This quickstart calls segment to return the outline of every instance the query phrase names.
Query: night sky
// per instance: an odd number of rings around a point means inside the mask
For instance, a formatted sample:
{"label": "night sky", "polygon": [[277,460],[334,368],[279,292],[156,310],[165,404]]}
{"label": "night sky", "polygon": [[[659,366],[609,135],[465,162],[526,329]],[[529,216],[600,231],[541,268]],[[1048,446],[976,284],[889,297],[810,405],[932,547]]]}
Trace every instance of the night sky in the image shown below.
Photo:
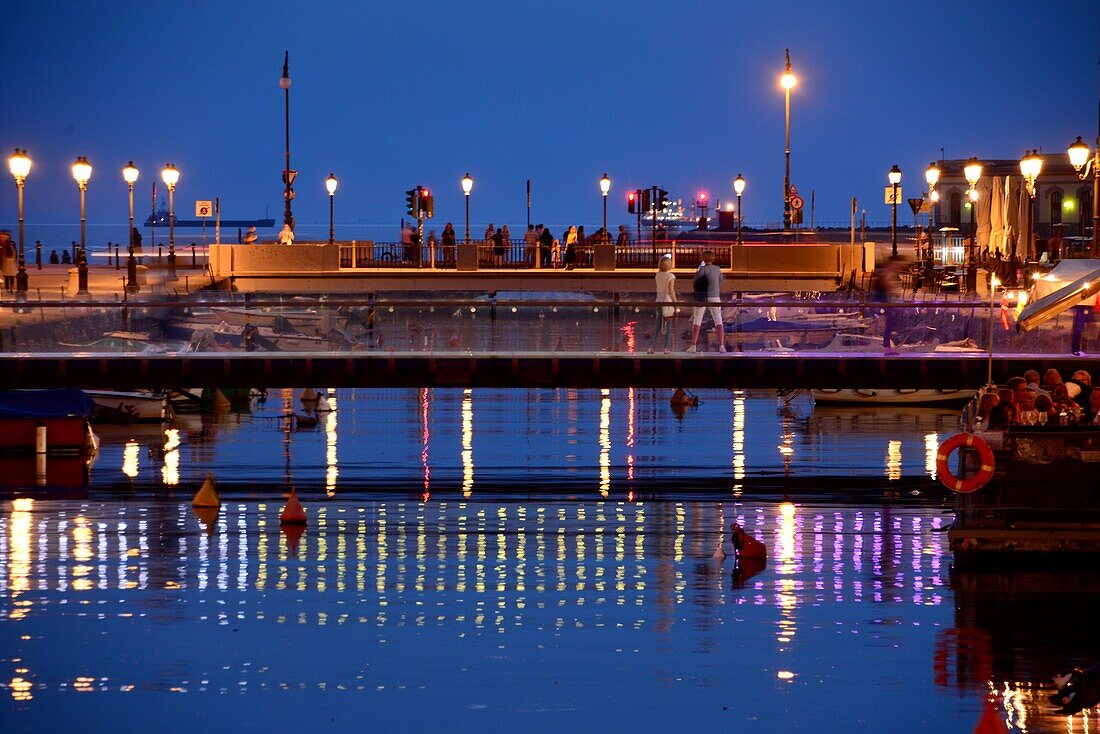
{"label": "night sky", "polygon": [[[870,220],[889,219],[881,194],[891,164],[901,165],[905,197],[924,190],[923,170],[944,146],[947,157],[1014,158],[1033,146],[1060,153],[1076,135],[1096,136],[1100,8],[1096,1],[897,2],[508,2],[205,2],[5,3],[0,14],[5,32],[5,72],[0,77],[0,147],[27,149],[35,163],[26,188],[27,222],[70,223],[78,218],[78,196],[68,166],[76,155],[86,155],[95,168],[88,195],[90,223],[126,221],[126,195],[119,169],[132,158],[143,171],[138,187],[140,217],[148,209],[149,187],[163,163],[174,162],[182,172],[176,206],[185,213],[194,199],[222,197],[224,217],[257,217],[266,207],[279,219],[283,160],[283,95],[278,85],[284,49],[291,50],[291,166],[300,170],[294,213],[301,224],[327,221],[325,178],[331,170],[339,179],[337,222],[396,222],[404,212],[404,190],[423,183],[436,191],[436,223],[463,220],[460,178],[468,169],[474,177],[473,222],[525,222],[525,180],[533,179],[535,221],[599,223],[599,177],[606,171],[614,181],[608,209],[612,224],[633,220],[625,211],[626,190],[657,184],[688,201],[705,189],[712,199],[732,197],[730,182],[739,172],[749,181],[743,206],[746,222],[778,221],[782,210],[783,96],[777,82],[788,46],[799,82],[792,96],[792,181],[806,197],[815,188],[818,223],[847,223],[849,199],[857,195]],[[5,171],[0,221],[15,221],[15,186]]]}

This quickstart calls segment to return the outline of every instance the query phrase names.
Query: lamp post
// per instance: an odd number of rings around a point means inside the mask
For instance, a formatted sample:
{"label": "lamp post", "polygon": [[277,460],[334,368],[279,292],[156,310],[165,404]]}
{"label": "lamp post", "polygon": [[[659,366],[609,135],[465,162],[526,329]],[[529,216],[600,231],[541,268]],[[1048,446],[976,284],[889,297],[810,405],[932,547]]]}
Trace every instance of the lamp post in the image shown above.
{"label": "lamp post", "polygon": [[337,188],[338,182],[333,173],[331,173],[325,182],[326,187],[330,200],[330,212],[329,245],[334,244],[335,240],[334,235],[334,195]]}
{"label": "lamp post", "polygon": [[292,172],[290,168],[289,101],[289,91],[291,84],[291,80],[289,76],[289,52],[285,51],[282,75],[279,81],[279,86],[284,92],[285,155],[285,165],[283,177],[284,183],[284,224],[294,230],[294,220],[291,209],[291,201],[293,197],[293,189],[291,188],[296,172]]}
{"label": "lamp post", "polygon": [[784,214],[783,218],[785,231],[790,229],[792,211],[790,205],[790,91],[797,83],[797,79],[792,72],[789,53],[789,49],[786,49],[786,68],[784,73],[780,78],[780,84],[785,92],[785,165],[784,188]]}
{"label": "lamp post", "polygon": [[611,180],[605,172],[599,182],[603,203],[603,238],[605,242],[609,239],[607,228],[607,199],[611,186]]}
{"label": "lamp post", "polygon": [[1036,181],[1042,170],[1043,161],[1036,151],[1027,151],[1019,163],[1021,174],[1024,178],[1025,186],[1030,200],[1029,205],[1029,215],[1027,248],[1031,248],[1034,238],[1034,231],[1036,188]]}
{"label": "lamp post", "polygon": [[992,386],[992,371],[993,349],[994,325],[995,293],[1000,282],[994,273],[990,275],[990,310],[989,315],[988,348],[988,363],[987,384]]}
{"label": "lamp post", "polygon": [[161,172],[162,179],[169,191],[169,233],[168,280],[176,280],[176,261],[174,249],[174,189],[179,179],[180,173],[174,165],[169,162]]}
{"label": "lamp post", "polygon": [[740,173],[733,181],[733,186],[737,200],[737,244],[743,244],[742,237],[742,211],[741,207],[742,195],[745,189],[746,181]]}
{"label": "lamp post", "polygon": [[86,188],[92,172],[92,167],[85,157],[79,155],[70,168],[80,191],[80,249],[77,262],[78,272],[78,295],[88,295],[88,276],[86,254]]}
{"label": "lamp post", "polygon": [[461,180],[461,184],[465,199],[465,244],[469,244],[470,240],[470,196],[474,182],[468,171]]}
{"label": "lamp post", "polygon": [[929,218],[929,236],[930,238],[934,222],[934,216],[935,204],[939,198],[936,189],[940,176],[941,172],[935,162],[931,162],[925,172],[926,183],[929,185],[929,199],[930,203]]}
{"label": "lamp post", "polygon": [[892,252],[891,259],[896,260],[898,257],[897,242],[897,220],[896,216],[897,212],[898,186],[901,183],[902,173],[899,167],[895,164],[888,173],[888,179],[892,189],[892,197],[891,240]]}
{"label": "lamp post", "polygon": [[127,273],[126,292],[137,293],[140,289],[137,279],[137,266],[134,249],[134,186],[139,176],[139,171],[131,160],[122,170],[122,176],[128,187],[129,211],[129,239]]}
{"label": "lamp post", "polygon": [[970,157],[964,166],[964,175],[969,187],[967,193],[971,206],[970,210],[971,228],[970,239],[971,243],[969,255],[970,262],[976,264],[977,259],[975,215],[974,211],[978,197],[976,186],[983,170],[983,164],[974,157]]}
{"label": "lamp post", "polygon": [[1093,223],[1091,251],[1092,257],[1100,256],[1100,246],[1098,246],[1098,239],[1100,227],[1100,137],[1098,137],[1095,153],[1091,153],[1087,144],[1086,145],[1078,135],[1075,142],[1068,147],[1068,155],[1078,177],[1082,181],[1087,179],[1091,167],[1093,178],[1092,203],[1092,219]]}
{"label": "lamp post", "polygon": [[32,163],[25,150],[15,149],[14,153],[9,158],[9,169],[15,180],[18,199],[18,270],[16,278],[16,286],[17,298],[25,298],[28,287],[28,278],[25,266],[24,235],[24,190],[25,180],[29,173]]}

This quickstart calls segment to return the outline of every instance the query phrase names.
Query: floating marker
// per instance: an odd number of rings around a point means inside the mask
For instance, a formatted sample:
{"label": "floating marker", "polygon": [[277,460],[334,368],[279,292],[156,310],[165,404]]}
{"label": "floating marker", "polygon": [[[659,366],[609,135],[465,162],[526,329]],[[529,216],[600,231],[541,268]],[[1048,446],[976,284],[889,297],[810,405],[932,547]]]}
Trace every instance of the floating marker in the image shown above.
{"label": "floating marker", "polygon": [[285,524],[298,524],[303,525],[308,521],[303,507],[297,497],[296,492],[293,488],[286,504],[282,510],[279,517],[280,523]]}
{"label": "floating marker", "polygon": [[193,499],[192,503],[193,507],[211,507],[215,508],[220,507],[221,501],[214,484],[212,472],[207,472],[205,480],[203,484]]}
{"label": "floating marker", "polygon": [[731,527],[733,544],[739,558],[766,559],[766,546],[754,537],[746,533],[738,524],[734,523]]}
{"label": "floating marker", "polygon": [[289,550],[292,555],[297,555],[299,546],[299,542],[305,531],[305,527],[304,523],[298,524],[290,524],[284,523],[280,525],[280,530],[286,537]]}
{"label": "floating marker", "polygon": [[199,521],[204,525],[207,535],[212,535],[220,512],[220,507],[216,506],[193,506],[193,512]]}

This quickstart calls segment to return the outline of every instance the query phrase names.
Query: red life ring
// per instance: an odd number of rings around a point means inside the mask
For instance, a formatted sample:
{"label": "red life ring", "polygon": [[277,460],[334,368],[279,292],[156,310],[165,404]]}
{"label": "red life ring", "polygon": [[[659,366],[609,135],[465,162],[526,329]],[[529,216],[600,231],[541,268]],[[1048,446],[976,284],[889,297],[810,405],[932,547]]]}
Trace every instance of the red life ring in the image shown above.
{"label": "red life ring", "polygon": [[[956,492],[969,493],[981,488],[993,477],[995,461],[993,453],[989,446],[982,438],[970,433],[960,433],[946,440],[940,447],[936,457],[936,468],[938,477],[944,486]],[[964,480],[958,478],[949,470],[948,461],[951,454],[957,449],[964,446],[974,449],[978,454],[981,463],[979,471],[973,476]]]}

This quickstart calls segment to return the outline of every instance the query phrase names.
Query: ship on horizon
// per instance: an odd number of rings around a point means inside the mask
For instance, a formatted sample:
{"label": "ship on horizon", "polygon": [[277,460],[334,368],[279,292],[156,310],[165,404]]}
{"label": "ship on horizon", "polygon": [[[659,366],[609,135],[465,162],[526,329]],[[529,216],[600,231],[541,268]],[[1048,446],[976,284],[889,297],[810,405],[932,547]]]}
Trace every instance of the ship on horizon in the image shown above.
{"label": "ship on horizon", "polygon": [[[242,227],[273,228],[276,221],[269,216],[268,208],[265,206],[265,217],[257,219],[221,219],[220,226],[224,228]],[[144,227],[169,227],[169,213],[162,200],[160,207],[155,213],[151,213],[144,222]],[[198,219],[181,219],[178,215],[174,217],[174,227],[179,228],[200,228],[204,226],[204,220]],[[211,217],[205,220],[206,226],[215,226],[215,219]]]}

